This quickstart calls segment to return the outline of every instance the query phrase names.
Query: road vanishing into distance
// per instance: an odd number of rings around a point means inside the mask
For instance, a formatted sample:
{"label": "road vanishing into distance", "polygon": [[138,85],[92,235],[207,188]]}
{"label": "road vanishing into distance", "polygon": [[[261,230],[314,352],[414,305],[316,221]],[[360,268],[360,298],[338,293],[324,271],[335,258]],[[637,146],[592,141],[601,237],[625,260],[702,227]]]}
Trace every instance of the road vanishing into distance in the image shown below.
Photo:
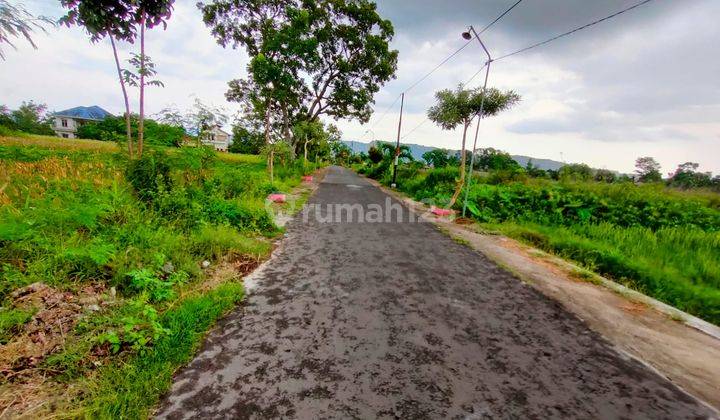
{"label": "road vanishing into distance", "polygon": [[[174,386],[156,414],[162,418],[433,418],[632,418],[671,419],[712,417],[716,414],[641,363],[625,356],[559,304],[527,286],[482,255],[450,239],[430,223],[420,222],[382,191],[345,168],[331,167],[306,208],[288,225],[287,236],[271,260],[254,274],[245,302],[218,324],[208,337],[196,358],[176,375]],[[390,222],[359,221],[358,213],[339,212],[335,204],[360,204],[368,219],[379,206],[386,212],[387,202],[393,206]],[[399,206],[403,220],[396,220]]]}

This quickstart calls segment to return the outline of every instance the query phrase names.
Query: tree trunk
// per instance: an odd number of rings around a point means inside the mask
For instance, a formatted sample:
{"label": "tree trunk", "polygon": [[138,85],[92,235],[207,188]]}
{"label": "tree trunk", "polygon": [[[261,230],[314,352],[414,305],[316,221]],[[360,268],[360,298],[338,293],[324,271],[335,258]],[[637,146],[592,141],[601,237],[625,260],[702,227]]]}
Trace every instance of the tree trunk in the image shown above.
{"label": "tree trunk", "polygon": [[140,67],[140,80],[139,87],[140,91],[139,102],[138,140],[138,157],[142,157],[144,142],[144,99],[145,77],[145,12],[142,10],[140,41],[141,54]]}
{"label": "tree trunk", "polygon": [[129,156],[132,160],[133,154],[132,138],[131,123],[131,118],[129,100],[126,87],[125,82],[123,78],[119,60],[116,46],[112,35],[109,35],[110,40],[114,56],[117,71],[123,95],[124,99],[125,109],[125,115],[128,149]]}
{"label": "tree trunk", "polygon": [[464,184],[465,178],[465,174],[466,138],[467,130],[469,126],[472,119],[464,124],[461,153],[460,172],[460,177],[456,185],[456,188],[452,197],[447,207],[449,210],[454,205],[462,190]]}
{"label": "tree trunk", "polygon": [[304,164],[307,165],[308,160],[307,155],[308,157],[308,151],[307,146],[309,141],[307,137],[304,143]]}
{"label": "tree trunk", "polygon": [[292,144],[290,140],[289,118],[287,110],[287,106],[284,102],[281,106],[282,113],[283,117],[283,135],[288,144]]}
{"label": "tree trunk", "polygon": [[[271,103],[269,98],[266,104],[265,127],[265,142],[266,146],[270,147],[270,119]],[[273,182],[273,170],[274,150],[271,149],[270,153],[268,155],[268,168],[270,177],[271,185]]]}
{"label": "tree trunk", "polygon": [[272,186],[274,183],[274,149],[270,151],[269,158],[269,162],[270,180]]}

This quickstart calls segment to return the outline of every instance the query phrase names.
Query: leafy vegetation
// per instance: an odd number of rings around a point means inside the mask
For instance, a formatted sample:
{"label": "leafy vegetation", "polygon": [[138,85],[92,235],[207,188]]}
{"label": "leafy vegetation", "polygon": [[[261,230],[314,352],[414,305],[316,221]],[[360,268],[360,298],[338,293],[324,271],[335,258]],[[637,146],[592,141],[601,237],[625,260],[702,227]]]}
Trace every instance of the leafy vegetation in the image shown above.
{"label": "leafy vegetation", "polygon": [[[78,311],[72,328],[63,337],[62,344],[34,359],[18,358],[0,361],[18,372],[37,372],[53,380],[80,384],[93,391],[75,398],[82,409],[77,415],[107,415],[127,417],[132,413],[145,413],[169,382],[172,371],[189,357],[208,326],[242,296],[242,287],[229,278],[213,279],[213,268],[224,263],[261,260],[271,251],[270,239],[280,232],[265,208],[264,198],[272,191],[287,191],[300,182],[300,176],[317,166],[293,160],[278,163],[273,184],[260,156],[220,154],[206,148],[156,148],[131,161],[114,143],[30,136],[0,139],[0,228],[0,341],[6,344],[22,338],[25,326],[38,309],[46,314],[49,308],[20,305],[12,293],[29,285],[43,284],[61,301],[81,302],[90,287],[94,304],[73,303]],[[14,385],[0,381],[0,394]]]}
{"label": "leafy vegetation", "polygon": [[11,111],[4,105],[0,105],[0,133],[11,134],[15,132],[21,132],[30,134],[53,135],[54,133],[51,127],[51,118],[47,112],[47,105],[30,101],[22,103],[17,110]]}
{"label": "leafy vegetation", "polygon": [[[474,173],[467,206],[468,215],[484,226],[579,263],[585,267],[709,321],[720,325],[720,194],[702,189],[677,189],[671,177],[667,185],[660,183],[634,183],[627,177],[592,169],[585,165],[567,165],[555,173],[539,170],[531,165],[523,169],[502,152],[485,149],[478,153],[476,169],[483,171]],[[458,178],[457,166],[448,166],[449,155],[444,151],[426,155],[425,160],[437,167],[426,168],[413,162],[404,163],[398,171],[398,187],[416,199],[445,207],[450,201]],[[354,168],[389,185],[391,169],[384,160],[374,164],[369,159]],[[640,159],[639,178],[652,179],[655,167],[649,159]],[[697,170],[694,166],[682,165],[676,174]],[[462,210],[462,202],[453,205],[456,210]]]}
{"label": "leafy vegetation", "polygon": [[436,92],[436,104],[428,109],[428,118],[445,130],[452,130],[459,126],[463,128],[461,148],[459,159],[459,175],[455,190],[450,200],[450,206],[455,203],[465,182],[466,164],[466,141],[468,129],[475,118],[483,118],[496,115],[501,112],[510,108],[520,101],[520,95],[512,91],[503,92],[496,88],[484,89],[464,89],[461,84],[454,90],[447,89]]}
{"label": "leafy vegetation", "polygon": [[[78,128],[76,134],[79,138],[119,142],[124,141],[126,134],[126,122],[125,117],[108,117],[101,121],[85,123]],[[188,135],[184,128],[168,124],[160,123],[150,119],[144,119],[145,140],[148,144],[166,146],[181,146],[184,137]],[[131,115],[131,132],[133,137],[137,137],[138,133],[138,117],[135,115]]]}

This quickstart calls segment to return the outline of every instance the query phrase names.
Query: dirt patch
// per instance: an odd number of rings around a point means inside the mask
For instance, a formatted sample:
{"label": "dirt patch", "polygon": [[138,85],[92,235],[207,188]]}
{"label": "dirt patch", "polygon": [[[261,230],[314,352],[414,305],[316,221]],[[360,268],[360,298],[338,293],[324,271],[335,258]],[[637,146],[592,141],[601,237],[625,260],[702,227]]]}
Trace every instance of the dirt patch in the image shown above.
{"label": "dirt patch", "polygon": [[100,285],[89,285],[82,288],[77,293],[62,291],[42,283],[35,283],[14,291],[11,295],[12,302],[10,306],[14,308],[33,311],[34,315],[6,345],[0,346],[0,419],[8,415],[16,416],[21,412],[23,417],[32,418],[32,413],[44,406],[64,399],[64,395],[76,395],[80,390],[75,386],[53,382],[50,378],[52,374],[39,367],[42,361],[51,355],[63,349],[68,339],[72,335],[76,325],[86,315],[100,310],[115,303],[114,289],[109,290]]}
{"label": "dirt patch", "polygon": [[47,356],[61,349],[67,337],[84,314],[100,310],[111,301],[102,286],[86,286],[76,294],[58,290],[43,283],[35,283],[14,291],[11,295],[13,308],[35,311],[34,317],[22,327],[22,331],[7,344],[0,347],[0,376],[5,381],[14,381],[36,367]]}

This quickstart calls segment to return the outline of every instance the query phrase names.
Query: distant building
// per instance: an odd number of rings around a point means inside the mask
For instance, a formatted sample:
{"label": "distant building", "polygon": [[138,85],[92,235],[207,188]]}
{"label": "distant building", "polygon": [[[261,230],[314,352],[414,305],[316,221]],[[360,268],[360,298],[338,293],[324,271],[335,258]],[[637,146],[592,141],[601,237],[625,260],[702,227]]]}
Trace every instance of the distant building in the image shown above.
{"label": "distant building", "polygon": [[78,127],[88,122],[96,121],[100,121],[112,115],[101,107],[97,106],[84,107],[84,106],[77,107],[54,113],[53,115],[54,119],[53,129],[57,136],[65,138],[76,138],[76,132]]}
{"label": "distant building", "polygon": [[204,133],[201,138],[201,142],[205,145],[212,146],[215,150],[220,151],[226,152],[230,144],[231,138],[230,134],[222,130],[219,126],[216,126]]}

